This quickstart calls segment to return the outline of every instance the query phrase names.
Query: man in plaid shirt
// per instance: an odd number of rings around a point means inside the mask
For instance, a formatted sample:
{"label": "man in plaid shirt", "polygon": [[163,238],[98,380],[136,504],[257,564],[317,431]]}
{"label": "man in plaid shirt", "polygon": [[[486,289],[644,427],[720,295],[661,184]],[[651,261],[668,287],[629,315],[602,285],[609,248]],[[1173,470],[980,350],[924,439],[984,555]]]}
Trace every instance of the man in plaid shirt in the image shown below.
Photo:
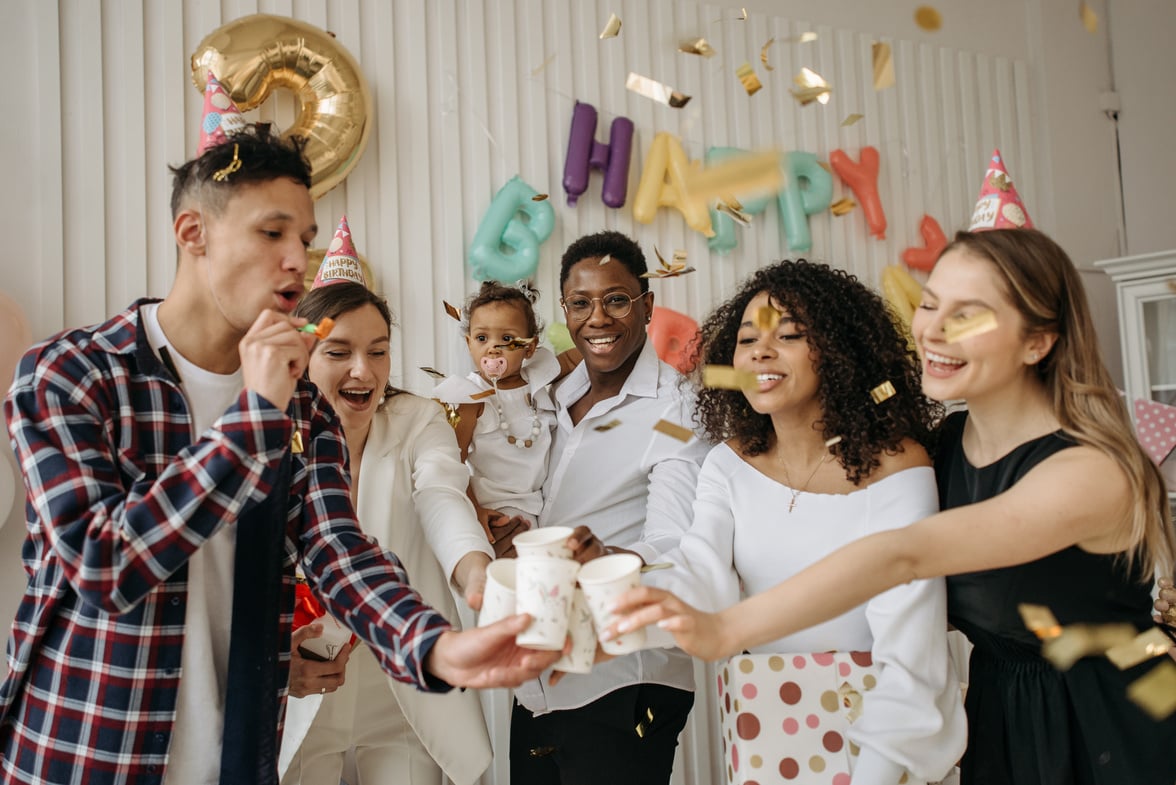
{"label": "man in plaid shirt", "polygon": [[[487,628],[457,633],[413,591],[399,562],[359,531],[351,501],[344,441],[335,415],[303,376],[313,339],[290,314],[302,294],[308,248],[316,232],[307,166],[297,146],[274,138],[265,128],[250,128],[174,170],[172,206],[179,259],[175,284],[163,302],[140,300],[104,324],[65,332],[27,352],[5,402],[5,416],[27,486],[28,535],[22,551],[29,582],[8,642],[8,675],[0,686],[0,782],[14,783],[210,783],[232,779],[221,766],[221,752],[242,742],[223,727],[237,716],[229,655],[265,639],[261,629],[236,630],[237,602],[268,593],[274,597],[273,645],[268,652],[275,683],[261,697],[272,705],[273,723],[260,722],[261,764],[239,781],[270,781],[286,691],[296,563],[329,610],[369,645],[389,675],[428,690],[513,685],[536,676],[560,654],[522,651],[513,640],[529,621],[521,615]],[[258,530],[273,543],[273,581],[243,593],[254,564],[234,563],[238,543]]]}

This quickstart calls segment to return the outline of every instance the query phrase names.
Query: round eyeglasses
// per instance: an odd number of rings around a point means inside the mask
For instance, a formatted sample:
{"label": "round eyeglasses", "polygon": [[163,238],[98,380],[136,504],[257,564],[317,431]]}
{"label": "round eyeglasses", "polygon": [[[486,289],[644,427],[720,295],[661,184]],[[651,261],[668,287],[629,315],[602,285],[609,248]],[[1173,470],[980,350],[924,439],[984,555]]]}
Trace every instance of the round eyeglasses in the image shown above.
{"label": "round eyeglasses", "polygon": [[612,293],[601,297],[590,298],[578,295],[566,298],[561,298],[561,305],[568,317],[578,322],[586,321],[594,311],[594,303],[599,301],[605,314],[609,317],[615,319],[620,319],[629,315],[632,310],[633,302],[641,298],[645,293],[634,297],[621,293]]}

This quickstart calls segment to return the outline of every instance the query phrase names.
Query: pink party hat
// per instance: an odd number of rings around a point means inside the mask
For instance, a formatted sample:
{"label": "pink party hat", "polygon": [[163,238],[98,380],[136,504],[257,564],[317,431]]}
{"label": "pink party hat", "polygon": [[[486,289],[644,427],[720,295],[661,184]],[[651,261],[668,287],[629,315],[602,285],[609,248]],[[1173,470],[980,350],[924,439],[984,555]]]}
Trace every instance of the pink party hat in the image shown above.
{"label": "pink party hat", "polygon": [[994,150],[971,221],[968,231],[980,231],[992,229],[1033,228],[1033,224],[1027,213],[1016,189],[1006,170],[999,150]]}
{"label": "pink party hat", "polygon": [[244,118],[224,87],[209,70],[204,95],[203,115],[197,157],[210,148],[226,142],[228,137],[240,131],[246,123]]}
{"label": "pink party hat", "polygon": [[1136,399],[1133,404],[1135,416],[1137,437],[1144,449],[1157,465],[1162,464],[1167,457],[1176,447],[1176,407],[1145,399]]}
{"label": "pink party hat", "polygon": [[311,288],[316,288],[342,282],[353,282],[368,288],[368,283],[353,243],[351,232],[345,214],[341,219],[330,244],[320,265]]}

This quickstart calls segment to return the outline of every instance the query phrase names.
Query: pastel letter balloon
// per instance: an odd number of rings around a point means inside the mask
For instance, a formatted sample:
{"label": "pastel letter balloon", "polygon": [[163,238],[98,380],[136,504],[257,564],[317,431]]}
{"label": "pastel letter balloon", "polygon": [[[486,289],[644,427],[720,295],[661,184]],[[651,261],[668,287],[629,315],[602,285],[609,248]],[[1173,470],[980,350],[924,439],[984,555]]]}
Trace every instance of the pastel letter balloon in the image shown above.
{"label": "pastel letter balloon", "polygon": [[699,326],[691,317],[671,309],[655,306],[648,329],[648,336],[661,360],[674,367],[681,373],[689,373],[693,368],[691,346],[699,331]]}
{"label": "pastel letter balloon", "polygon": [[879,239],[884,239],[887,222],[877,190],[877,180],[879,171],[880,159],[878,150],[871,146],[864,146],[861,151],[861,164],[856,163],[842,150],[834,150],[830,155],[830,165],[842,180],[850,186],[863,210],[871,235]]}
{"label": "pastel letter balloon", "polygon": [[305,140],[304,154],[311,167],[311,196],[316,199],[341,182],[356,165],[366,145],[370,130],[371,100],[368,85],[355,59],[330,33],[291,18],[254,13],[215,29],[201,41],[191,59],[191,75],[196,88],[204,92],[208,70],[213,72],[243,113],[262,104],[275,89],[287,89],[296,95],[300,108],[297,121],[282,136],[286,138],[297,136]]}
{"label": "pastel letter balloon", "polygon": [[920,222],[920,231],[924,244],[924,248],[910,247],[903,251],[902,259],[909,268],[930,272],[934,266],[940,254],[947,245],[947,239],[940,226],[934,218],[925,214]]}
{"label": "pastel letter balloon", "polygon": [[[554,211],[549,200],[534,201],[537,191],[515,175],[504,185],[493,198],[475,234],[468,252],[468,261],[473,278],[480,281],[493,280],[510,282],[531,278],[536,273],[539,257],[539,245],[549,237],[554,227]],[[523,220],[519,212],[526,214],[528,220]]]}
{"label": "pastel letter balloon", "polygon": [[786,176],[785,188],[779,192],[778,200],[787,246],[791,251],[808,251],[812,244],[808,216],[826,210],[832,201],[833,187],[832,177],[819,163],[815,154],[802,152],[788,152],[785,158]]}
{"label": "pastel letter balloon", "polygon": [[690,165],[679,140],[668,132],[659,132],[655,137],[645,163],[633,205],[634,219],[643,224],[652,224],[659,207],[670,207],[680,211],[691,228],[709,237],[714,234],[706,204],[698,200],[687,198],[684,184]]}
{"label": "pastel letter balloon", "polygon": [[568,205],[574,206],[581,195],[587,190],[590,170],[596,169],[605,173],[601,199],[608,207],[621,208],[626,201],[634,124],[626,117],[615,117],[610,128],[610,140],[608,144],[597,143],[594,138],[598,114],[593,106],[577,101],[574,108],[565,164],[563,183]]}
{"label": "pastel letter balloon", "polygon": [[[727,254],[737,246],[737,231],[734,218],[710,206],[710,218],[715,235],[708,239],[708,248],[723,255]],[[712,147],[707,150],[705,160],[708,167],[721,162],[742,156],[750,155],[749,151],[731,147]],[[758,215],[763,213],[774,197],[770,195],[753,198],[746,198],[740,194],[731,194],[740,199],[742,212],[749,215]]]}

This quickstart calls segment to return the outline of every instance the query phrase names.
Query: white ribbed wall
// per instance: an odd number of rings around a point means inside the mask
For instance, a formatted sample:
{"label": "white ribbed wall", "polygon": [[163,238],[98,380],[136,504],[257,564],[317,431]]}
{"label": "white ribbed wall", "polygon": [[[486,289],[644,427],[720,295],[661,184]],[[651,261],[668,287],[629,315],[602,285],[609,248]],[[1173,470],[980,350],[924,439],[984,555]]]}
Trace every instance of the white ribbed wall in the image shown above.
{"label": "white ribbed wall", "polygon": [[[28,218],[5,233],[21,249],[0,261],[4,289],[23,304],[38,338],[64,327],[100,321],[144,293],[163,296],[173,281],[174,247],[167,205],[171,181],[164,165],[183,161],[195,150],[202,101],[190,80],[188,57],[202,38],[223,23],[256,12],[289,15],[332,31],[361,64],[373,94],[372,132],[366,152],[348,179],[315,206],[324,247],[340,214],[347,212],[359,250],[369,259],[402,327],[394,334],[394,382],[424,392],[430,383],[417,366],[458,367],[465,361],[452,322],[439,308],[442,298],[456,303],[475,286],[465,273],[464,250],[494,192],[515,173],[551,198],[558,217],[555,232],[544,245],[538,277],[542,315],[549,324],[556,316],[558,260],[564,246],[584,233],[610,227],[634,234],[648,251],[685,248],[698,274],[652,284],[659,303],[700,317],[753,268],[784,255],[774,206],[739,233],[740,247],[727,257],[708,254],[705,238],[687,228],[681,215],[664,209],[652,226],[635,225],[628,207],[613,211],[601,204],[599,174],[574,209],[566,206],[560,184],[572,108],[578,98],[601,111],[597,137],[605,141],[610,119],[623,114],[636,123],[630,205],[650,142],[658,130],[678,134],[690,158],[701,159],[709,146],[775,147],[827,154],[842,147],[856,159],[862,144],[876,145],[883,155],[879,188],[889,223],[886,241],[870,240],[860,210],[840,219],[826,213],[812,217],[813,257],[849,269],[870,282],[918,238],[918,219],[929,211],[949,233],[967,222],[989,154],[999,145],[1026,204],[1051,203],[1033,146],[1041,146],[1030,69],[1023,60],[946,48],[911,27],[912,40],[891,37],[898,85],[878,94],[872,89],[871,35],[809,23],[786,12],[817,3],[764,3],[742,22],[731,3],[528,0],[291,0],[199,2],[195,0],[29,0],[0,9],[5,28],[30,35],[10,42],[0,60],[23,99],[10,118],[26,121],[28,133],[6,133],[6,169],[19,175],[0,212]],[[719,783],[723,767],[714,757],[717,735],[706,676],[675,776],[676,783]],[[623,89],[629,70],[656,78],[694,97],[683,111],[666,108]],[[801,65],[813,67],[836,87],[830,105],[801,108],[786,93]],[[772,73],[759,64],[760,47],[771,37],[787,38],[809,30],[820,33],[816,44],[776,43],[769,51]],[[719,51],[713,60],[680,54],[677,43],[702,35]],[[754,66],[765,89],[749,98],[733,73],[745,60]],[[280,97],[256,113],[262,119],[291,123],[291,101]],[[612,11],[624,21],[621,37],[601,42],[596,35]],[[852,128],[839,125],[853,111],[866,117]],[[504,731],[496,739],[505,759]],[[835,198],[849,192],[838,183]]]}

